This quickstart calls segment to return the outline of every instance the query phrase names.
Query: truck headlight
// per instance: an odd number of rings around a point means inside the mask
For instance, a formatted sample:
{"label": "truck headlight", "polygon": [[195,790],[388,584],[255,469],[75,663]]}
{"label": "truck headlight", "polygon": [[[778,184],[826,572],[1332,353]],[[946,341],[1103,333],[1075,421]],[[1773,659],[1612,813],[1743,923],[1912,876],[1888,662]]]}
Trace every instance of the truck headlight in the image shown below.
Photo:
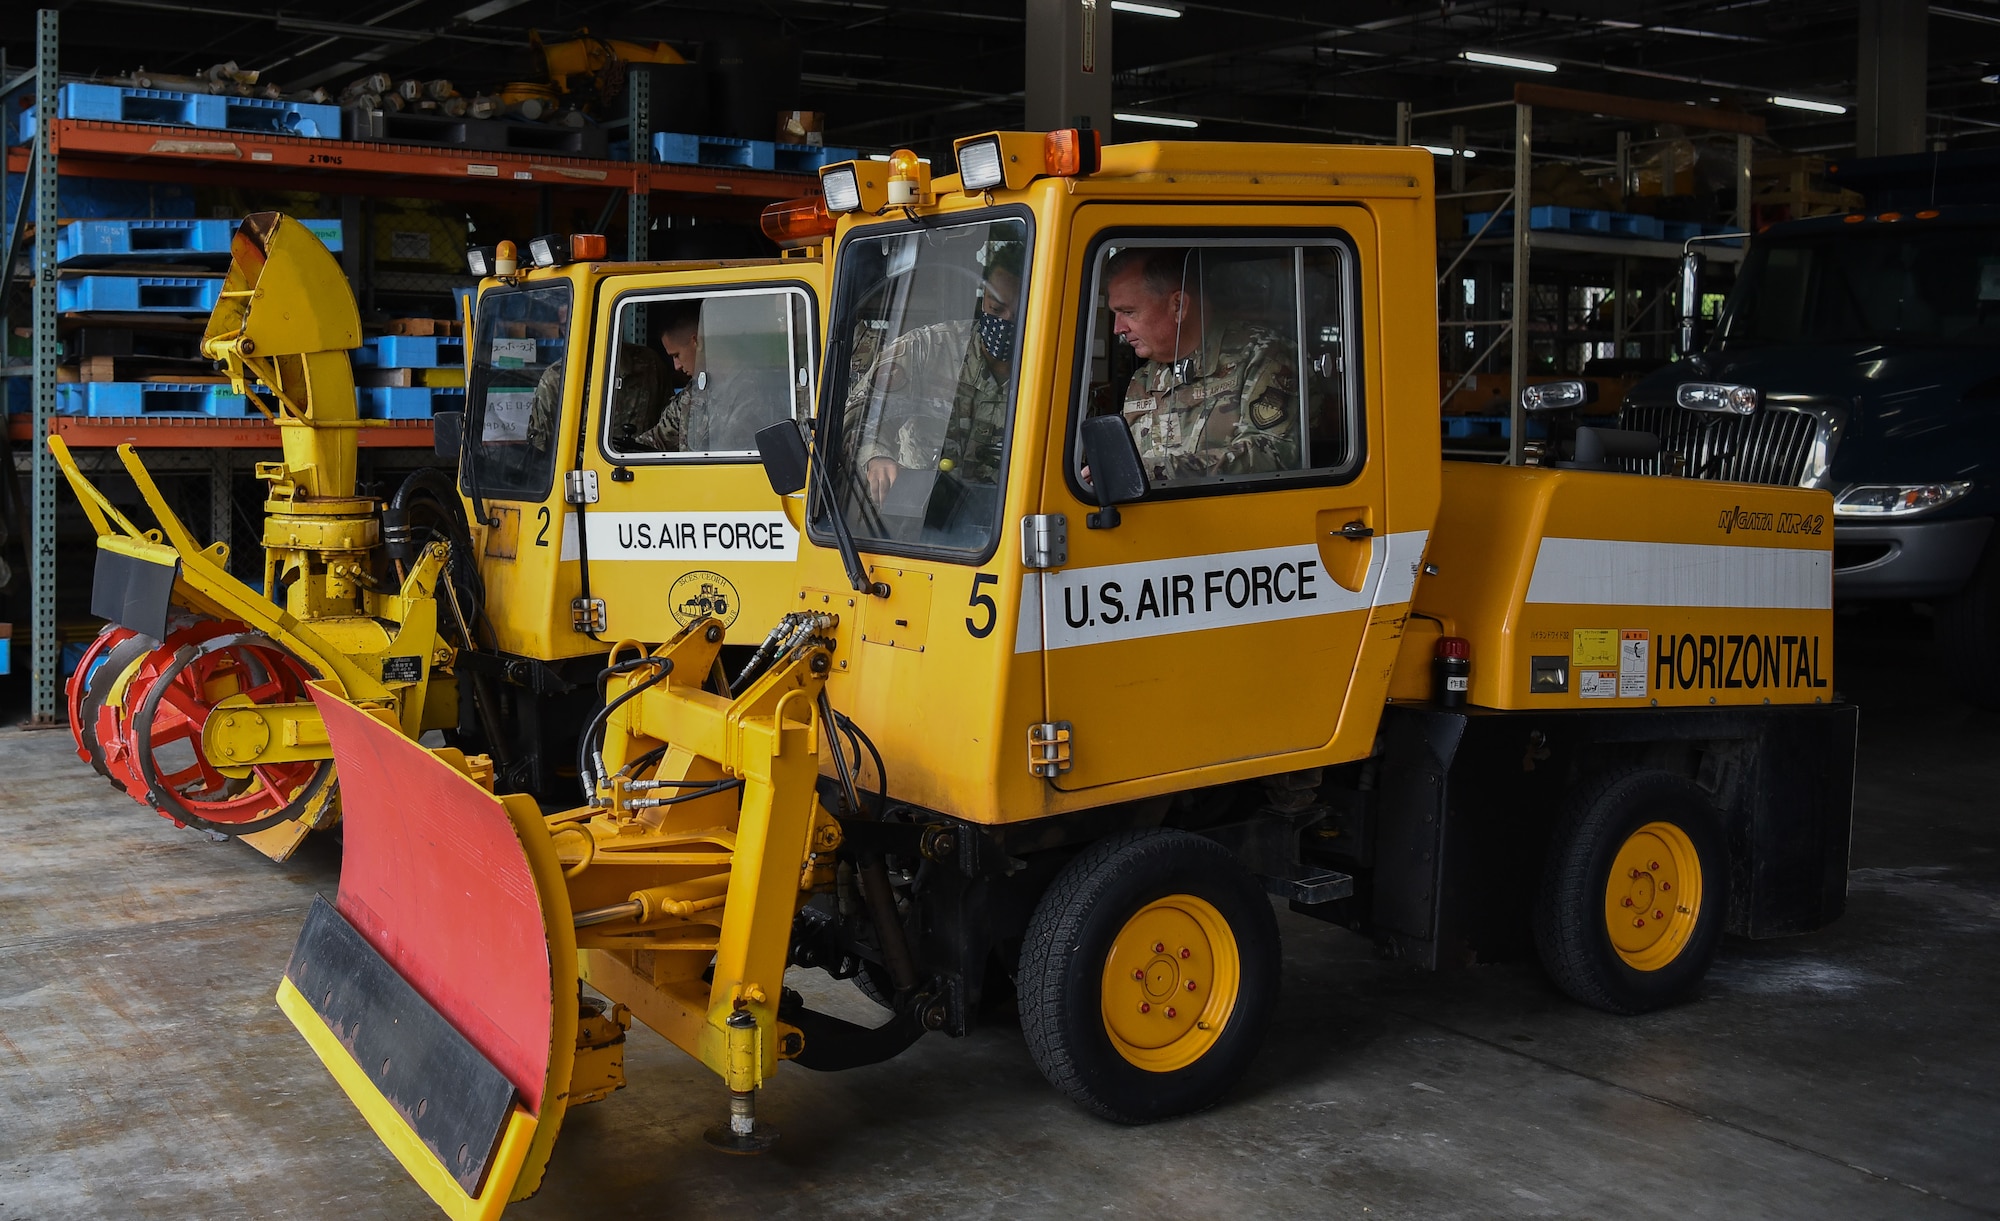
{"label": "truck headlight", "polygon": [[1004,184],[1004,171],[998,137],[971,141],[960,145],[957,151],[957,161],[963,189],[968,194],[978,193]]}
{"label": "truck headlight", "polygon": [[1847,519],[1906,518],[1929,512],[1950,503],[1966,494],[1974,486],[1970,480],[1916,485],[1854,485],[1841,492],[1835,502],[1835,517]]}
{"label": "truck headlight", "polygon": [[1680,384],[1676,390],[1676,400],[1679,406],[1689,410],[1746,415],[1754,414],[1758,406],[1759,394],[1755,387],[1724,383],[1690,382]]}
{"label": "truck headlight", "polygon": [[1521,399],[1523,410],[1530,413],[1550,412],[1582,407],[1597,398],[1595,382],[1581,380],[1564,380],[1529,385],[1522,390]]}

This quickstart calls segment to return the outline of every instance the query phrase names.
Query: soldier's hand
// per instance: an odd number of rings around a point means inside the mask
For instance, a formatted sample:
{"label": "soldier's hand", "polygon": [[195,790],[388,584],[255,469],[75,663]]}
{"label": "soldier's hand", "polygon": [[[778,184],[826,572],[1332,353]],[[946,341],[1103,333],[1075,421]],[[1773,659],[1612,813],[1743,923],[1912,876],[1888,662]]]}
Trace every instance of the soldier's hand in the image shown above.
{"label": "soldier's hand", "polygon": [[866,476],[870,495],[879,504],[884,502],[900,473],[900,468],[894,460],[882,455],[869,459],[866,465]]}

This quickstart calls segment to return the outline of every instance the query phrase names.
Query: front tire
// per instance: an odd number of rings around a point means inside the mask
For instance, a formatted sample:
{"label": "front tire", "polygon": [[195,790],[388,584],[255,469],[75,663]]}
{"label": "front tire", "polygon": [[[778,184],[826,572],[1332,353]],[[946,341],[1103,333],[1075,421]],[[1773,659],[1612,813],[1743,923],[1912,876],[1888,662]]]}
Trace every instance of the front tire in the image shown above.
{"label": "front tire", "polygon": [[1061,872],[1037,905],[1022,946],[1018,984],[1022,1027],[1035,1062],[1049,1081],[1085,1109],[1115,1122],[1137,1124],[1202,1110],[1216,1103],[1241,1077],[1261,1045],[1275,1007],[1280,969],[1278,931],[1268,898],[1226,847],[1186,832],[1151,830],[1112,835],[1088,848]]}
{"label": "front tire", "polygon": [[1533,925],[1543,967],[1561,990],[1579,1002],[1611,1013],[1638,1014],[1692,999],[1713,958],[1721,934],[1727,899],[1726,857],[1719,822],[1705,791],[1683,776],[1651,769],[1636,769],[1603,776],[1579,792],[1555,830],[1549,849]]}

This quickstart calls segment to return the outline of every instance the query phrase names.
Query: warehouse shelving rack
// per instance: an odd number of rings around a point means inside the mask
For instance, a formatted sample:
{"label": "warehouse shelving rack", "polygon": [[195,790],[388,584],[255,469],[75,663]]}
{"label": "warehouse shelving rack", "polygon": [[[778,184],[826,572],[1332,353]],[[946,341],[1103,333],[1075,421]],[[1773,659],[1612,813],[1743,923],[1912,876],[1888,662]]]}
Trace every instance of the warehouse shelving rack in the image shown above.
{"label": "warehouse shelving rack", "polygon": [[[235,419],[98,419],[57,414],[56,389],[60,341],[54,240],[59,178],[66,176],[175,182],[182,185],[313,191],[346,197],[420,196],[455,201],[490,201],[500,192],[539,190],[541,215],[551,215],[553,199],[584,195],[600,202],[607,219],[622,195],[627,219],[627,258],[645,259],[655,195],[671,196],[676,212],[727,219],[753,219],[763,204],[817,190],[816,176],[707,166],[652,164],[649,77],[634,72],[627,93],[630,160],[619,161],[56,118],[51,104],[58,90],[59,14],[47,8],[38,12],[35,65],[0,85],[0,105],[29,89],[39,104],[32,145],[6,148],[6,171],[28,174],[23,194],[37,223],[32,268],[32,407],[24,417],[7,421],[15,461],[31,471],[31,724],[54,725],[60,720],[61,661],[56,619],[58,473],[45,439],[57,434],[79,450],[86,469],[103,469],[116,457],[105,448],[124,443],[162,451],[162,470],[209,471],[212,534],[221,541],[230,536],[230,479],[260,451],[278,449],[277,426],[267,421]],[[359,439],[367,450],[429,450],[432,428],[423,421],[371,421]],[[385,271],[397,291],[445,290],[458,278]],[[362,241],[349,237],[342,259],[351,280],[362,278]]]}
{"label": "warehouse shelving rack", "polygon": [[[1466,118],[1512,110],[1512,138],[1503,150],[1512,156],[1511,186],[1465,191],[1462,155],[1452,156],[1452,189],[1438,193],[1438,200],[1476,200],[1495,222],[1505,210],[1516,213],[1510,231],[1503,236],[1439,234],[1440,289],[1468,259],[1505,264],[1511,301],[1505,318],[1466,319],[1456,294],[1441,302],[1439,327],[1459,331],[1482,327],[1496,332],[1470,364],[1467,375],[1489,361],[1503,343],[1508,345],[1508,463],[1520,464],[1526,429],[1519,396],[1529,372],[1535,257],[1539,251],[1577,266],[1596,266],[1611,281],[1614,306],[1613,341],[1620,355],[1636,321],[1626,315],[1632,264],[1681,259],[1682,242],[1534,229],[1522,220],[1530,214],[1531,184],[1537,156],[1537,118],[1552,112],[1608,129],[1614,149],[1597,167],[1611,172],[1623,196],[1631,173],[1633,143],[1624,123],[1666,124],[1734,136],[1734,224],[1747,230],[1751,214],[1754,139],[1766,133],[1763,119],[1732,111],[1517,82],[1510,100],[1424,111],[1400,103],[1397,118],[1397,143],[1410,145],[1418,122],[1452,119],[1449,143],[1455,155],[1467,149]],[[1742,248],[1707,242],[1702,249],[1709,261],[1725,264],[1741,262]],[[1661,284],[1670,278],[1670,269],[1662,267]],[[1426,139],[1423,143],[1444,146],[1446,141]]]}

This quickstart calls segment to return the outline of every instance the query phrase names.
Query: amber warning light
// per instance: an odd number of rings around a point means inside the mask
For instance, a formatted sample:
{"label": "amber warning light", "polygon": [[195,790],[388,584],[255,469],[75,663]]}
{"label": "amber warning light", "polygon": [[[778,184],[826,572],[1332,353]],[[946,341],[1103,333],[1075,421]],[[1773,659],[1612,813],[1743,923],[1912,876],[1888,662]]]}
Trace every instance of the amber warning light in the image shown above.
{"label": "amber warning light", "polygon": [[782,248],[788,249],[813,244],[831,235],[836,225],[823,196],[813,195],[776,203],[764,208],[760,218],[760,226],[765,236]]}
{"label": "amber warning light", "polygon": [[1437,641],[1433,663],[1433,696],[1439,704],[1446,707],[1460,707],[1466,703],[1469,688],[1470,644],[1465,638],[1447,636]]}
{"label": "amber warning light", "polygon": [[1091,128],[1071,128],[1047,132],[1044,139],[1044,170],[1048,175],[1065,177],[1087,175],[1095,172],[1099,168],[1101,156],[1101,133]]}

